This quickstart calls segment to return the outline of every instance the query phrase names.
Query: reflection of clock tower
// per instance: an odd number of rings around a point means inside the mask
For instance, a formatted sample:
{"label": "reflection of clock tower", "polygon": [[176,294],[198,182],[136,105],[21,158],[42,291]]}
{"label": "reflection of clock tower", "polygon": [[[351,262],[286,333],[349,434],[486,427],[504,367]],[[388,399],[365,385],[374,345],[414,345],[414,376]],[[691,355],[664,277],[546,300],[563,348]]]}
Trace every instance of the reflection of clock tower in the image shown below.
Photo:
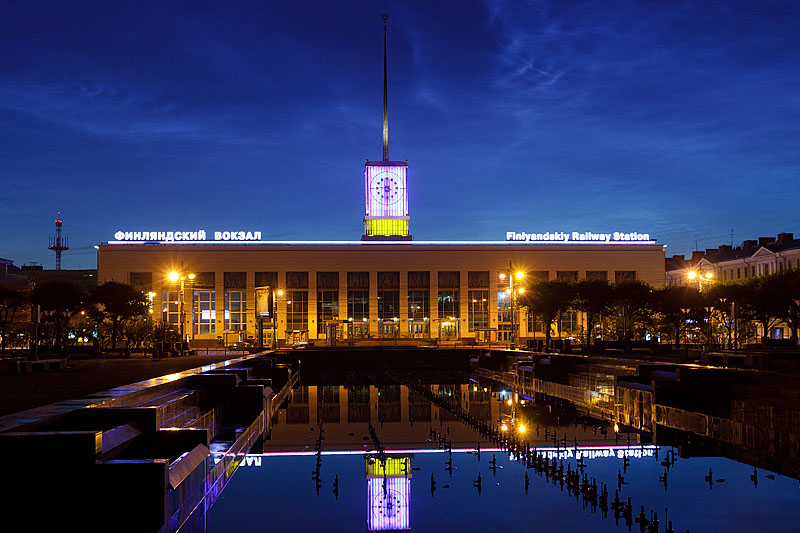
{"label": "reflection of clock tower", "polygon": [[388,115],[387,80],[386,27],[388,16],[383,14],[384,26],[384,82],[383,105],[383,159],[379,161],[366,161],[365,170],[365,194],[366,206],[364,220],[364,233],[361,240],[410,240],[407,184],[407,161],[390,161],[388,153]]}

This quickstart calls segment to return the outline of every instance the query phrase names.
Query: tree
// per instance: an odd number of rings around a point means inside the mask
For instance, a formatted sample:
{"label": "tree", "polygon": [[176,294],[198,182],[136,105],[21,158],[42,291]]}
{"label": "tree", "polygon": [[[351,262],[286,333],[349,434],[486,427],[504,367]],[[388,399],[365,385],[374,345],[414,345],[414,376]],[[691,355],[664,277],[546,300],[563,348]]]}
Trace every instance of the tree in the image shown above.
{"label": "tree", "polygon": [[734,334],[736,323],[746,319],[747,313],[748,294],[751,292],[747,286],[739,283],[712,284],[703,294],[705,304],[711,308],[711,317],[727,331],[729,349],[733,349],[735,341]]}
{"label": "tree", "polygon": [[788,271],[755,279],[750,282],[749,307],[756,320],[762,325],[764,338],[768,337],[770,330],[781,322],[787,322],[792,330],[792,338],[796,341],[797,321],[797,305],[794,301],[800,299],[800,271]]}
{"label": "tree", "polygon": [[575,286],[575,296],[572,305],[575,309],[586,313],[587,324],[586,333],[586,346],[587,352],[591,344],[591,333],[595,322],[591,319],[599,315],[601,322],[604,315],[610,313],[613,308],[613,290],[611,285],[605,280],[581,280]]}
{"label": "tree", "polygon": [[84,286],[75,281],[63,279],[56,279],[36,285],[31,294],[30,300],[33,305],[39,305],[45,318],[53,323],[56,329],[55,335],[56,345],[63,348],[63,353],[68,357],[67,327],[71,318],[88,299],[88,294]]}
{"label": "tree", "polygon": [[646,327],[652,324],[654,303],[651,287],[642,281],[633,280],[620,283],[614,286],[614,298],[619,314],[623,336],[626,343],[626,351],[629,351],[629,345],[633,337],[634,328],[636,324]]}
{"label": "tree", "polygon": [[527,307],[537,314],[545,326],[546,348],[550,346],[551,331],[552,325],[559,316],[561,312],[569,308],[574,297],[574,284],[560,280],[541,280],[535,282],[527,288],[521,299],[521,305]]}
{"label": "tree", "polygon": [[100,316],[111,323],[111,349],[116,351],[116,342],[118,337],[120,325],[131,318],[146,315],[148,302],[143,292],[129,284],[112,281],[96,286],[92,293],[92,299]]}
{"label": "tree", "polygon": [[123,328],[123,334],[127,346],[137,349],[144,347],[147,343],[152,341],[154,330],[154,325],[152,321],[148,316],[144,316],[131,320],[127,321]]}
{"label": "tree", "polygon": [[0,286],[0,330],[1,340],[0,350],[5,354],[6,348],[6,344],[8,332],[8,327],[13,320],[16,313],[19,308],[25,301],[24,295],[19,291],[6,286]]}
{"label": "tree", "polygon": [[[672,333],[676,349],[679,345],[682,333],[685,328],[687,318],[693,314],[702,307],[702,298],[696,287],[688,286],[673,286],[655,290],[652,294],[656,315],[660,324],[660,330],[665,329]],[[689,313],[684,311],[689,309]]]}

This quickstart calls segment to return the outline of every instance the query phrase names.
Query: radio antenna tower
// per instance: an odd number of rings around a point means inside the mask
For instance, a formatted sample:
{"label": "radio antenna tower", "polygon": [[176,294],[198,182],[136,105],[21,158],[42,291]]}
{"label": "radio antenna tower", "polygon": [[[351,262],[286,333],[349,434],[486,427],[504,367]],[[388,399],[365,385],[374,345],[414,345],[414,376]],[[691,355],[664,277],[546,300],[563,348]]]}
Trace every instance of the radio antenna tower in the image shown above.
{"label": "radio antenna tower", "polygon": [[69,249],[68,243],[68,239],[62,235],[62,225],[61,214],[59,211],[56,221],[55,219],[56,233],[56,237],[50,237],[50,244],[48,248],[54,251],[56,256],[55,270],[61,270],[61,256],[62,252]]}

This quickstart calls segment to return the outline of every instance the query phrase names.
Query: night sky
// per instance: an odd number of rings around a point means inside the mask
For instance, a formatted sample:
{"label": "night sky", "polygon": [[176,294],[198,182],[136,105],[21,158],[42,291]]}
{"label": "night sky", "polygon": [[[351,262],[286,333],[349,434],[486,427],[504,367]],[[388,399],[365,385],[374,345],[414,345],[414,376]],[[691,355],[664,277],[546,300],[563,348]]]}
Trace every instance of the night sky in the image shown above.
{"label": "night sky", "polygon": [[504,240],[506,231],[645,231],[667,246],[667,256],[730,243],[775,234],[783,230],[800,234],[800,3],[756,1],[633,2],[439,1],[252,2],[8,1],[0,3],[0,256],[20,264],[35,261],[53,269],[54,255],[46,249],[58,209],[72,249],[63,255],[64,268],[94,268],[95,244],[112,239],[116,231],[260,230],[266,240],[358,240],[362,232],[364,160],[381,158],[382,66],[382,13],[389,13],[389,102],[391,159],[409,159],[411,232],[416,240]]}

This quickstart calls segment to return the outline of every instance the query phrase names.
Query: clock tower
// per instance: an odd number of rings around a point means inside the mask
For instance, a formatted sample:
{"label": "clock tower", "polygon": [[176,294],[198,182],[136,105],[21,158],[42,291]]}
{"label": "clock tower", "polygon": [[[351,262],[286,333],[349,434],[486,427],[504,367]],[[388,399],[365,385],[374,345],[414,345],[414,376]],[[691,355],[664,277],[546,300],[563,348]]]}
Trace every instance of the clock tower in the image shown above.
{"label": "clock tower", "polygon": [[412,240],[409,231],[409,220],[407,178],[408,161],[390,161],[388,151],[388,120],[386,28],[389,15],[384,15],[384,80],[383,103],[383,159],[379,161],[365,161],[365,202],[364,233],[362,237],[363,241],[404,240]]}

